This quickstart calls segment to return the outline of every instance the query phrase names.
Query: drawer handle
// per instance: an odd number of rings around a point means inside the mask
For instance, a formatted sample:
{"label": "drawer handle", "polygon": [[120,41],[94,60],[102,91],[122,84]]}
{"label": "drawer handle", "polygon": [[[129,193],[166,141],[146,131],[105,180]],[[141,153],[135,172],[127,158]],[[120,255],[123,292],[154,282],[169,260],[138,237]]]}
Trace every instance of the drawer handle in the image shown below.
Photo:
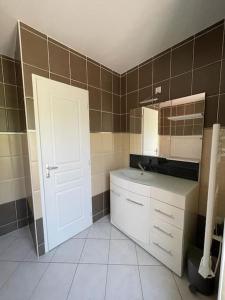
{"label": "drawer handle", "polygon": [[119,197],[120,197],[120,194],[116,192],[113,190],[111,190],[112,193]]}
{"label": "drawer handle", "polygon": [[137,202],[128,198],[126,198],[127,201],[140,206],[144,206],[144,204]]}
{"label": "drawer handle", "polygon": [[172,233],[168,233],[168,232],[162,229],[158,226],[154,225],[154,228],[163,233],[166,234],[166,235],[171,237],[172,239],[173,237]]}
{"label": "drawer handle", "polygon": [[170,218],[174,219],[174,216],[172,214],[168,214],[164,212],[159,209],[155,209],[155,211]]}
{"label": "drawer handle", "polygon": [[154,246],[155,245],[166,253],[171,256],[173,255],[171,251],[166,249],[159,244],[160,243],[153,242]]}

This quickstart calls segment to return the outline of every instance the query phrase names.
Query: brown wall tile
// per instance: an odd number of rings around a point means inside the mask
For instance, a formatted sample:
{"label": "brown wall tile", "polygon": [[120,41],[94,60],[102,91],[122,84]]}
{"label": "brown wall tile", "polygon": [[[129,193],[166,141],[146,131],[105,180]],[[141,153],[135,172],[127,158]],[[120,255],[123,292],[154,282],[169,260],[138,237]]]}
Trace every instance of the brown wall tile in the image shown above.
{"label": "brown wall tile", "polygon": [[101,68],[101,88],[106,91],[111,92],[112,92],[112,79],[113,81],[112,73],[108,71],[105,69]]}
{"label": "brown wall tile", "polygon": [[132,92],[130,91],[134,91],[138,89],[138,70],[136,67],[136,69],[132,71],[127,74],[127,93]]}
{"label": "brown wall tile", "polygon": [[90,109],[101,110],[101,91],[98,89],[92,87],[88,87],[89,93],[89,107]]}
{"label": "brown wall tile", "polygon": [[21,36],[22,46],[23,62],[43,69],[48,71],[48,59],[47,40],[44,38],[42,38],[22,28],[21,29]]}
{"label": "brown wall tile", "polygon": [[5,107],[5,99],[4,90],[4,86],[1,82],[0,84],[0,105],[1,107]]}
{"label": "brown wall tile", "polygon": [[90,132],[100,132],[101,130],[101,111],[89,110],[90,127]]}
{"label": "brown wall tile", "polygon": [[92,197],[92,214],[95,215],[102,211],[103,209],[103,193],[102,193],[100,194],[99,194],[95,196]]}
{"label": "brown wall tile", "polygon": [[220,94],[219,101],[219,107],[218,122],[219,124],[220,122],[221,126],[225,127],[225,94],[221,95]]}
{"label": "brown wall tile", "polygon": [[18,107],[17,94],[17,87],[13,85],[5,85],[5,95],[6,105],[7,107],[16,108]]}
{"label": "brown wall tile", "polygon": [[4,109],[0,109],[0,131],[3,132],[7,131],[6,115],[6,110]]}
{"label": "brown wall tile", "polygon": [[196,38],[195,42],[194,57],[194,67],[200,67],[211,63],[217,61],[222,58],[221,57],[222,51],[223,29],[223,25],[219,27],[214,29],[197,38]]}
{"label": "brown wall tile", "polygon": [[127,99],[127,96],[125,95],[123,96],[121,96],[121,114],[125,114],[127,111],[127,107],[126,109],[127,105],[126,103],[127,103],[126,97]]}
{"label": "brown wall tile", "polygon": [[172,78],[171,81],[170,99],[174,99],[191,95],[192,76],[192,73],[190,72],[188,73],[186,73],[177,77]]}
{"label": "brown wall tile", "polygon": [[121,103],[120,97],[119,95],[115,95],[114,93],[113,98],[113,113],[120,114],[120,101]]}
{"label": "brown wall tile", "polygon": [[130,110],[137,107],[138,105],[138,94],[137,92],[133,92],[129,94],[127,94],[127,112],[130,113]]}
{"label": "brown wall tile", "polygon": [[3,82],[3,74],[2,69],[3,71],[2,64],[2,58],[0,55],[0,82]]}
{"label": "brown wall tile", "polygon": [[118,75],[113,74],[113,93],[119,95],[120,95],[120,76]]}
{"label": "brown wall tile", "polygon": [[220,68],[220,63],[216,63],[196,70],[194,70],[193,77],[193,89],[192,93],[194,94],[202,92],[206,92],[207,96],[219,94],[219,88]]}
{"label": "brown wall tile", "polygon": [[113,115],[113,132],[119,132],[121,131],[120,120],[121,119],[120,115],[114,114]]}
{"label": "brown wall tile", "polygon": [[4,83],[16,85],[15,67],[15,62],[7,59],[2,58],[2,63],[4,78]]}
{"label": "brown wall tile", "polygon": [[192,69],[193,57],[193,41],[192,41],[188,43],[175,49],[172,51],[171,66],[171,75],[173,76],[178,75],[191,70]]}
{"label": "brown wall tile", "polygon": [[7,131],[12,132],[17,132],[21,131],[20,124],[20,117],[19,112],[18,110],[14,110],[8,109],[6,110],[7,120]]}
{"label": "brown wall tile", "polygon": [[[139,104],[142,101],[144,101],[152,98],[152,86],[148,87],[147,87],[139,90]],[[144,106],[148,104],[143,104]],[[142,105],[141,103],[140,105]]]}
{"label": "brown wall tile", "polygon": [[92,86],[100,88],[100,68],[99,66],[94,64],[89,61],[87,62],[88,76],[88,84]]}
{"label": "brown wall tile", "polygon": [[[170,96],[169,95],[169,80],[167,80],[162,82],[161,82],[154,85],[153,88],[153,97],[158,99],[160,103],[161,102],[169,100]],[[155,94],[155,88],[159,86],[161,86],[161,94]]]}
{"label": "brown wall tile", "polygon": [[159,82],[168,78],[169,78],[170,74],[170,52],[167,53],[153,61],[153,81],[154,83]]}
{"label": "brown wall tile", "polygon": [[28,65],[23,64],[24,75],[25,93],[25,97],[33,97],[32,77],[32,74],[34,74],[48,78],[48,72]]}
{"label": "brown wall tile", "polygon": [[221,76],[221,82],[220,93],[225,93],[225,59],[222,63],[222,76],[221,74],[222,78]]}
{"label": "brown wall tile", "polygon": [[217,122],[217,118],[218,104],[218,96],[212,96],[214,97],[206,98],[205,107],[205,126],[203,127],[212,127],[213,124]]}
{"label": "brown wall tile", "polygon": [[49,54],[49,58],[50,72],[70,78],[69,61],[69,51],[65,50],[65,49],[58,46],[50,42],[48,44]]}
{"label": "brown wall tile", "polygon": [[112,113],[102,112],[102,131],[105,132],[113,132],[113,122]]}
{"label": "brown wall tile", "polygon": [[103,111],[112,112],[112,94],[105,91],[102,91],[102,109]]}
{"label": "brown wall tile", "polygon": [[73,86],[87,90],[87,84],[77,81],[73,80],[71,80],[71,85]]}
{"label": "brown wall tile", "polygon": [[126,93],[126,76],[127,75],[121,77],[121,95],[127,94]]}
{"label": "brown wall tile", "polygon": [[70,82],[70,79],[56,74],[50,73],[50,79],[63,83],[68,84],[69,86]]}
{"label": "brown wall tile", "polygon": [[144,65],[139,68],[139,87],[140,89],[144,87],[148,86],[152,84],[152,63],[151,61],[149,62],[148,63]]}
{"label": "brown wall tile", "polygon": [[86,59],[83,58],[74,54],[70,53],[70,58],[71,74],[71,78],[78,81],[85,83],[87,82],[86,62]]}

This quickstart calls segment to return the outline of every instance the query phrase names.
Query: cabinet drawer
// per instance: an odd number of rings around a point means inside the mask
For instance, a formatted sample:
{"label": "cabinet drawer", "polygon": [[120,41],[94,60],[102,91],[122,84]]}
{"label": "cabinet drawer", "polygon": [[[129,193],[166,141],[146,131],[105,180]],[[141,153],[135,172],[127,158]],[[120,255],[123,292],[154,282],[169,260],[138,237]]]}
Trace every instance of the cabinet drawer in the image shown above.
{"label": "cabinet drawer", "polygon": [[161,242],[162,241],[163,242],[167,249],[173,250],[179,250],[179,252],[182,252],[183,231],[174,226],[164,222],[157,218],[153,218],[152,223],[150,236],[158,236]]}
{"label": "cabinet drawer", "polygon": [[180,276],[182,275],[182,262],[183,260],[182,253],[181,249],[170,248],[165,241],[161,239],[162,238],[156,235],[151,236],[150,245],[150,250],[152,255],[154,256]]}
{"label": "cabinet drawer", "polygon": [[162,202],[175,206],[181,209],[185,209],[185,197],[181,195],[177,194],[164,190],[155,187],[151,187],[151,197]]}
{"label": "cabinet drawer", "polygon": [[163,221],[173,225],[181,229],[183,228],[184,224],[184,211],[173,206],[161,202],[154,199],[151,199],[151,210],[153,218],[159,219]]}

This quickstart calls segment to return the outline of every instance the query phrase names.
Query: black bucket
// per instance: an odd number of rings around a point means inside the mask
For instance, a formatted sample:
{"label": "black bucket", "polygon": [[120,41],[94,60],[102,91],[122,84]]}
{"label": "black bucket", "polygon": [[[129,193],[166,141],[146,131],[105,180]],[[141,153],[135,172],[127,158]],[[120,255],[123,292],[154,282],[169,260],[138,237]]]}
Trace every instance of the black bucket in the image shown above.
{"label": "black bucket", "polygon": [[190,283],[189,287],[192,293],[199,292],[205,295],[212,295],[214,291],[215,285],[215,278],[203,278],[198,272],[201,259],[203,255],[203,252],[199,249],[195,247],[191,247],[188,252],[187,267],[188,278]]}

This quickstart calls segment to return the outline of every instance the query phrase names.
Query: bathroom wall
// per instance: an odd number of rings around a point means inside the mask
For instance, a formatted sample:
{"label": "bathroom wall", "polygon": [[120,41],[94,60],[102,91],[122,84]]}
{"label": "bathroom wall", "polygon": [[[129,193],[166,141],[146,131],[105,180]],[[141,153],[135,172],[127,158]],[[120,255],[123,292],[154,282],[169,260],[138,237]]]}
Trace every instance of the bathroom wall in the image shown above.
{"label": "bathroom wall", "polygon": [[120,120],[120,75],[104,66],[56,41],[23,23],[19,23],[19,31],[21,50],[21,58],[23,73],[23,79],[25,99],[25,106],[27,126],[28,143],[33,203],[33,210],[37,235],[37,240],[38,250],[41,255],[44,251],[43,223],[40,194],[40,184],[38,172],[38,161],[36,143],[36,136],[34,114],[32,82],[31,77],[32,73],[78,87],[88,89],[89,93],[91,154],[92,174],[92,188],[93,220],[95,221],[104,215],[109,212],[109,171],[124,166],[128,166],[129,160],[129,133],[121,133]]}
{"label": "bathroom wall", "polygon": [[21,71],[21,67],[19,62],[11,58],[0,55],[0,146],[0,236],[28,224],[28,213],[25,184],[24,161],[27,155],[25,124],[24,105],[22,89]]}
{"label": "bathroom wall", "polygon": [[[206,92],[206,101],[204,127],[203,150],[200,181],[201,185],[200,192],[199,213],[205,216],[208,184],[209,159],[211,143],[212,127],[213,123],[219,122],[223,126],[225,126],[225,78],[224,19],[218,23],[204,30],[140,64],[134,68],[121,75],[121,130],[129,133],[129,115],[130,109],[140,106],[140,102],[147,99],[158,98],[160,102],[202,92]],[[225,216],[225,191],[222,182],[220,182],[218,198],[218,215]],[[225,174],[225,168],[222,159],[220,170],[219,178],[224,178]],[[155,88],[161,87],[161,94],[156,94]]]}

